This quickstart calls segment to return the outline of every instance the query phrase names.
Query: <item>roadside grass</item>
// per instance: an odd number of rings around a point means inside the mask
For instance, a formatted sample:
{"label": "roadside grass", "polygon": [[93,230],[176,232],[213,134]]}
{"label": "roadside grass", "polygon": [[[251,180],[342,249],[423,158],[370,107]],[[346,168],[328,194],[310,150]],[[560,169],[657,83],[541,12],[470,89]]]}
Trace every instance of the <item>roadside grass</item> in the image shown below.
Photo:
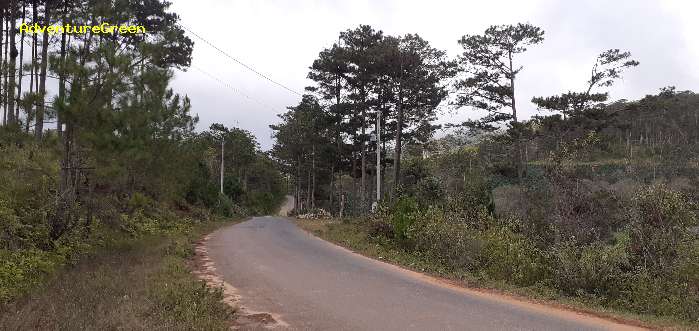
{"label": "roadside grass", "polygon": [[699,321],[693,323],[671,318],[637,314],[605,307],[597,303],[592,299],[588,300],[566,297],[545,286],[518,287],[503,281],[496,281],[488,279],[482,275],[476,275],[466,272],[456,272],[447,268],[434,259],[414,253],[409,252],[383,237],[374,237],[370,235],[370,229],[366,222],[351,219],[339,220],[319,220],[297,219],[296,223],[302,228],[321,238],[347,248],[362,255],[373,258],[409,269],[445,279],[458,285],[478,290],[484,290],[494,293],[512,296],[532,302],[573,310],[640,326],[656,329],[679,330],[699,330]]}
{"label": "roadside grass", "polygon": [[194,253],[194,243],[203,235],[229,222],[204,222],[196,225],[189,231],[173,232],[166,235],[151,235],[134,238],[121,238],[108,240],[98,249],[81,259],[75,266],[61,268],[44,283],[17,300],[0,306],[0,329],[5,330],[228,330],[235,312],[222,302],[221,290],[210,289],[190,273],[190,259]]}

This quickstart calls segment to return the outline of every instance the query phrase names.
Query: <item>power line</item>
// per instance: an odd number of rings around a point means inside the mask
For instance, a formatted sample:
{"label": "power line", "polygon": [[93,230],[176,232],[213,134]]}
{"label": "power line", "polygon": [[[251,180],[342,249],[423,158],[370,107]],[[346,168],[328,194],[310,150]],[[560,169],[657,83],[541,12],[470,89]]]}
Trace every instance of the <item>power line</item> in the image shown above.
{"label": "power line", "polygon": [[252,97],[241,90],[232,86],[216,76],[205,71],[197,66],[191,65],[191,67],[199,71],[210,78],[217,81],[225,87],[230,89],[236,93],[241,95],[248,99],[269,110],[274,111],[272,107],[265,103],[257,99]]}
{"label": "power line", "polygon": [[302,94],[280,83],[261,73],[250,66],[242,62],[236,58],[232,56],[204,38],[187,27],[180,23],[179,23],[181,27],[190,33],[210,46],[219,52],[232,60],[242,66],[256,74],[261,77],[281,87],[294,94],[301,96]]}
{"label": "power line", "polygon": [[[265,103],[257,99],[252,97],[240,89],[238,89],[230,85],[221,79],[198,67],[192,64],[190,66],[199,71],[210,78],[215,80],[226,87],[230,89],[236,93],[239,94],[263,107],[271,111],[274,111],[273,107],[272,107]],[[24,43],[31,47],[32,47],[31,41],[25,40]],[[47,75],[47,78],[59,79],[59,77],[55,77],[53,76]],[[1,74],[0,77],[4,77]]]}

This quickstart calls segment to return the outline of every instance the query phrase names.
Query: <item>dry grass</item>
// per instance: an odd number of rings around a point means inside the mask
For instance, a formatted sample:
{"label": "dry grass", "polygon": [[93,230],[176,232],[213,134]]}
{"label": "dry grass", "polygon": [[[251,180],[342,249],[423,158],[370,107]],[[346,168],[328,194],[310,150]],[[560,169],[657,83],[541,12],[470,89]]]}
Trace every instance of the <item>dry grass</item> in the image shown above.
{"label": "dry grass", "polygon": [[0,307],[0,329],[5,330],[227,330],[234,315],[231,309],[220,301],[222,297],[219,291],[209,289],[190,273],[187,262],[192,253],[192,242],[206,230],[210,230],[210,226],[191,234],[173,235],[166,238],[160,237],[115,241],[102,251],[87,258],[76,266],[60,272],[44,286],[16,302]]}

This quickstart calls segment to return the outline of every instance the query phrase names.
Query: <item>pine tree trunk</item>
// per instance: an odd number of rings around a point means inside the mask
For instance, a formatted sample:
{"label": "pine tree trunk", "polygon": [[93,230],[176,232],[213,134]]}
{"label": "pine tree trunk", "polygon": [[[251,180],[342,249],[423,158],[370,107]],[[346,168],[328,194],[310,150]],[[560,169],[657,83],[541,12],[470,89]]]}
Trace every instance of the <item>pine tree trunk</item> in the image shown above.
{"label": "pine tree trunk", "polygon": [[[21,33],[19,59],[20,57],[19,72],[19,77],[17,95],[18,99],[22,97],[23,68],[24,41],[25,33],[23,30]],[[26,23],[26,4],[27,3],[23,2],[22,9],[22,23]],[[18,102],[15,112],[15,117],[19,123],[20,113],[20,103]]]}
{"label": "pine tree trunk", "polygon": [[361,134],[362,138],[360,144],[361,169],[360,186],[360,205],[359,203],[361,213],[364,213],[365,210],[366,194],[366,143],[364,139],[366,132],[366,128],[365,121],[366,119],[365,110],[362,110],[362,121]]}
{"label": "pine tree trunk", "polygon": [[[351,153],[352,162],[351,171],[352,183],[353,187],[352,188],[353,198],[357,198],[357,163],[356,152],[353,150]],[[353,146],[356,146],[356,140],[357,142],[356,135],[353,139],[354,143],[353,142]]]}
{"label": "pine tree trunk", "polygon": [[14,124],[16,121],[14,114],[16,81],[16,59],[18,55],[16,44],[16,36],[15,29],[16,31],[15,14],[15,4],[11,5],[9,18],[10,22],[9,32],[9,44],[7,45],[9,48],[9,66],[7,92],[7,124]]}
{"label": "pine tree trunk", "polygon": [[[341,89],[340,78],[339,74],[336,75],[335,98],[335,142],[336,144],[335,157],[333,161],[331,172],[330,185],[330,207],[332,211],[332,209],[335,192],[336,191],[335,186],[335,170],[337,167],[340,158],[342,154],[341,147],[341,136],[340,129],[342,118],[340,107],[341,97]],[[340,181],[342,179],[342,175],[341,171],[337,171],[339,172]],[[340,188],[340,194],[342,194],[342,190]]]}
{"label": "pine tree trunk", "polygon": [[311,209],[315,209],[315,198],[316,182],[316,178],[315,157],[315,145],[316,144],[312,145],[312,179],[311,190],[310,199]]}
{"label": "pine tree trunk", "polygon": [[[34,86],[35,77],[36,59],[36,35],[35,33],[32,39],[31,54],[30,81],[29,84],[29,91],[30,95],[33,95],[35,91]],[[31,119],[33,115],[32,114],[34,103],[29,104],[27,109],[25,109],[26,114],[25,129],[25,133],[28,133]]]}
{"label": "pine tree trunk", "polygon": [[[43,125],[45,110],[46,81],[48,58],[49,34],[48,29],[43,33],[41,68],[39,87],[38,94],[39,92],[39,99],[36,113],[35,134],[36,140],[41,140],[43,133]],[[45,15],[44,22],[45,26],[50,26],[50,7],[47,2],[45,9]]]}
{"label": "pine tree trunk", "polygon": [[[38,84],[39,76],[39,66],[37,65],[38,57],[38,34],[34,32],[33,37],[33,44],[32,42],[33,52],[32,63],[34,70],[33,88],[35,93],[38,93],[39,89],[39,82]],[[35,0],[31,3],[33,3],[33,20],[35,23],[39,23],[38,6],[38,2]],[[35,107],[36,105],[32,103],[32,107]]]}
{"label": "pine tree trunk", "polygon": [[[522,183],[523,178],[525,170],[524,155],[522,144],[522,139],[521,128],[518,126],[516,126],[516,139],[515,146],[518,158],[517,163],[517,168],[518,182]],[[508,54],[509,58],[510,82],[511,102],[511,106],[513,118],[513,123],[517,125],[518,121],[515,93],[515,76],[513,67],[512,52]]]}
{"label": "pine tree trunk", "polygon": [[6,88],[5,79],[6,75],[4,70],[6,57],[4,54],[4,50],[6,49],[5,35],[2,31],[6,25],[6,12],[4,8],[0,13],[0,106],[3,110],[2,126],[6,124]]}
{"label": "pine tree trunk", "polygon": [[[384,192],[386,192],[386,171],[387,167],[385,163],[383,162],[384,156],[385,154],[386,156],[386,149],[385,145],[387,139],[383,139],[382,141],[381,166],[381,172],[384,176],[381,176],[381,195],[382,199],[384,196]],[[381,126],[385,128],[385,122],[381,124],[383,125]],[[382,116],[382,120],[383,122],[383,118]]]}
{"label": "pine tree trunk", "polygon": [[404,119],[404,113],[402,101],[402,86],[399,86],[397,106],[397,123],[395,137],[394,162],[394,195],[400,185],[401,179],[401,165],[402,143],[402,131]]}
{"label": "pine tree trunk", "polygon": [[66,132],[62,137],[62,154],[59,188],[58,193],[57,191],[58,210],[55,217],[52,222],[52,226],[54,233],[70,216],[70,207],[72,204],[74,197],[74,187],[72,184],[73,180],[72,176],[74,168],[72,154],[72,131],[71,127],[67,125],[66,128]]}
{"label": "pine tree trunk", "polygon": [[334,164],[332,165],[331,165],[329,194],[328,199],[329,197],[329,206],[330,210],[331,214],[334,209],[333,206],[335,190],[335,168]]}
{"label": "pine tree trunk", "polygon": [[[61,40],[60,61],[61,66],[59,70],[59,93],[58,97],[59,99],[59,103],[62,104],[65,102],[65,75],[63,67],[65,63],[66,53],[66,43],[67,35],[65,29],[62,34]],[[57,133],[60,137],[62,134],[62,115],[59,109],[56,110]],[[63,15],[63,23],[65,24],[68,10],[67,0],[64,4]]]}
{"label": "pine tree trunk", "polygon": [[[36,83],[38,79],[37,70],[37,46],[38,42],[36,32],[32,36],[32,47],[31,63],[30,76],[30,94],[34,95],[34,93],[38,92],[38,88],[36,87]],[[28,134],[31,120],[35,117],[34,112],[35,102],[32,102],[26,110],[26,114],[27,118],[25,125],[25,132]],[[38,22],[38,3],[34,0],[32,3],[32,18],[33,22]]]}
{"label": "pine tree trunk", "polygon": [[296,191],[295,206],[295,210],[298,215],[300,213],[301,201],[300,203],[301,197],[301,156],[299,153],[297,160],[297,164],[296,183]]}
{"label": "pine tree trunk", "polygon": [[312,192],[312,186],[311,188],[312,183],[311,174],[311,169],[308,169],[307,180],[307,188],[306,197],[307,205],[310,209],[312,200],[311,196]]}

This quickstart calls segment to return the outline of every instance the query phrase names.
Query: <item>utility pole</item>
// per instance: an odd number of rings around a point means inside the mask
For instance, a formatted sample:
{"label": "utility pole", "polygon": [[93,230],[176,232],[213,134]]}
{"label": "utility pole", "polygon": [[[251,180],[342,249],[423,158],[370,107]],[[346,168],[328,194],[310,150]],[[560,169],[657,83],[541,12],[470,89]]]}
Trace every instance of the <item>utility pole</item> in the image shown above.
{"label": "utility pole", "polygon": [[221,155],[220,174],[220,193],[222,194],[224,193],[223,189],[224,177],[224,144],[225,140],[222,136],[221,141]]}
{"label": "utility pole", "polygon": [[381,199],[381,124],[381,108],[377,111],[376,134],[376,158],[377,156],[376,163],[376,201],[378,205]]}

